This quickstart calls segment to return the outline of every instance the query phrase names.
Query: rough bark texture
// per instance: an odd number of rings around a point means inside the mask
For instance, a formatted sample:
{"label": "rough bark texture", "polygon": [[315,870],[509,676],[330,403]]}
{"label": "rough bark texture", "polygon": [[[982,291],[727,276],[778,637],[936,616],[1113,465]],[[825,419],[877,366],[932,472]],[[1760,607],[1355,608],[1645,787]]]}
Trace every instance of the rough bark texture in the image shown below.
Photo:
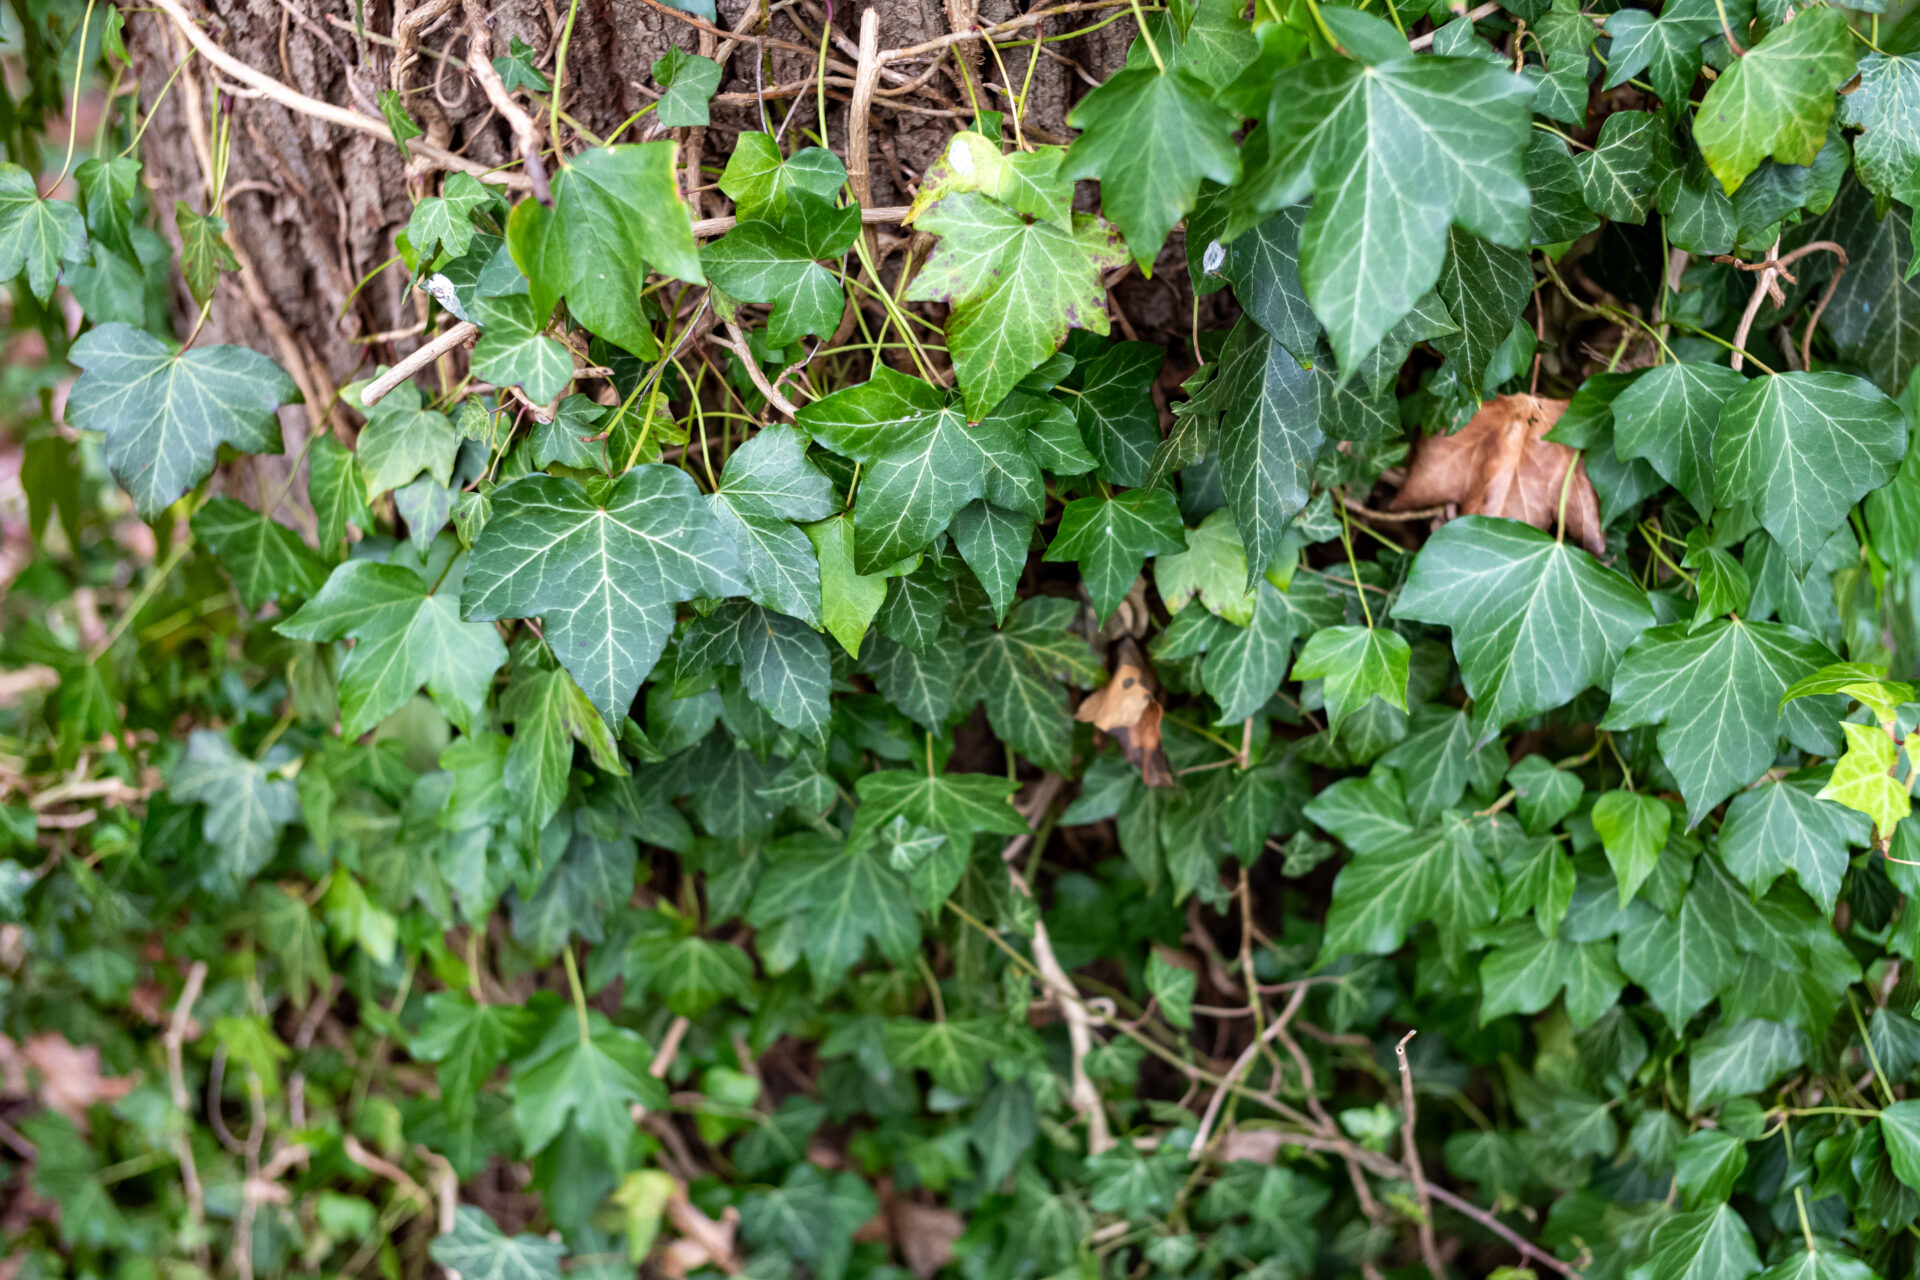
{"label": "rough bark texture", "polygon": [[[265,97],[229,84],[196,57],[162,98],[161,90],[188,47],[163,13],[145,9],[127,17],[126,41],[140,72],[142,105],[160,103],[143,147],[147,183],[170,236],[175,200],[204,211],[210,190],[209,97],[218,92],[233,121],[224,213],[244,269],[223,282],[207,323],[207,339],[253,345],[285,363],[313,400],[324,403],[339,385],[413,349],[414,335],[369,342],[368,337],[413,326],[424,317],[424,298],[405,296],[406,272],[395,267],[366,278],[394,256],[414,198],[436,190],[440,175],[404,161],[390,142],[317,122]],[[459,3],[422,30],[419,56],[395,76],[393,35],[400,20],[433,0],[365,0],[358,30],[354,0],[188,0],[227,51],[306,95],[374,114],[377,92],[397,84],[429,140],[490,166],[514,159],[509,130],[466,70],[467,23]],[[808,80],[804,90],[765,98],[766,118],[787,138],[819,134],[812,77],[824,8],[820,0],[779,0],[765,20],[766,0],[719,0],[719,26],[763,33],[797,48],[768,48],[758,67],[751,43],[732,49],[709,129],[671,131],[685,147],[698,148],[703,174],[689,197],[706,217],[729,211],[713,184],[740,131],[762,128],[759,91]],[[564,111],[602,137],[657,95],[650,67],[673,43],[717,57],[720,38],[642,0],[580,0],[566,63]],[[907,203],[920,174],[973,111],[959,65],[986,106],[1006,106],[1001,69],[981,43],[957,45],[924,91],[877,100],[871,114],[873,199],[878,205]],[[1034,69],[1026,125],[1037,140],[1066,142],[1071,103],[1123,62],[1134,24],[1123,18],[1082,37],[1050,45]],[[1123,329],[1162,334],[1176,350],[1185,343],[1190,304],[1176,235],[1152,281],[1131,273],[1115,292]],[[1014,0],[878,0],[881,49],[906,46],[1024,11]],[[551,78],[567,0],[506,0],[490,9],[492,51],[498,55],[517,36],[537,51],[537,64]],[[833,9],[834,61],[850,73],[863,6],[841,2]],[[831,88],[826,129],[828,144],[845,155],[848,90]],[[1017,87],[1026,80],[1031,48],[1011,51],[1004,73]],[[1097,12],[1050,20],[1052,34],[1108,16]],[[649,115],[623,141],[664,135]],[[184,324],[197,311],[183,289],[177,303]],[[898,68],[918,75],[925,60]]]}

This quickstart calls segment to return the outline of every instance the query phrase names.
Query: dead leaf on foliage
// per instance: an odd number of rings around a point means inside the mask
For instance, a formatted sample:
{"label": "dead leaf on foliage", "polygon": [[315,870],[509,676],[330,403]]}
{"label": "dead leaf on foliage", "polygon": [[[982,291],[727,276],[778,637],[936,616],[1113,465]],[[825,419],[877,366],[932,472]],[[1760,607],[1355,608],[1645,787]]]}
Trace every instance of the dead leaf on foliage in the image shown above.
{"label": "dead leaf on foliage", "polygon": [[0,1035],[0,1089],[14,1096],[37,1096],[42,1104],[68,1118],[84,1132],[87,1127],[87,1113],[90,1106],[115,1102],[131,1091],[136,1082],[134,1077],[102,1076],[100,1069],[99,1049],[72,1045],[56,1032],[42,1032],[18,1045]]}
{"label": "dead leaf on foliage", "polygon": [[738,1210],[729,1206],[718,1221],[709,1217],[689,1199],[685,1186],[676,1180],[675,1192],[668,1200],[666,1216],[679,1237],[664,1244],[657,1258],[659,1272],[670,1280],[678,1280],[696,1270],[712,1265],[730,1276],[742,1268],[734,1244],[739,1218]]}
{"label": "dead leaf on foliage", "polygon": [[1266,1129],[1242,1129],[1236,1127],[1228,1131],[1220,1140],[1215,1152],[1215,1158],[1223,1164],[1241,1161],[1262,1164],[1272,1164],[1285,1144],[1285,1136],[1278,1131]]}
{"label": "dead leaf on foliage", "polygon": [[1113,736],[1121,748],[1123,756],[1140,771],[1144,782],[1150,786],[1169,786],[1174,780],[1161,744],[1162,708],[1155,696],[1153,680],[1144,655],[1131,637],[1122,637],[1115,646],[1115,668],[1110,682],[1081,701],[1075,718]]}
{"label": "dead leaf on foliage", "polygon": [[928,1280],[942,1270],[952,1259],[954,1245],[964,1230],[963,1220],[951,1209],[925,1205],[902,1199],[893,1199],[888,1208],[892,1236],[900,1255],[919,1280]]}
{"label": "dead leaf on foliage", "polygon": [[1564,487],[1566,532],[1596,556],[1605,550],[1598,500],[1578,450],[1542,439],[1565,411],[1568,402],[1526,395],[1501,396],[1484,404],[1465,428],[1452,436],[1433,436],[1422,441],[1405,484],[1388,509],[1398,511],[1445,505],[1456,506],[1460,513],[1510,517],[1549,531],[1555,530]]}

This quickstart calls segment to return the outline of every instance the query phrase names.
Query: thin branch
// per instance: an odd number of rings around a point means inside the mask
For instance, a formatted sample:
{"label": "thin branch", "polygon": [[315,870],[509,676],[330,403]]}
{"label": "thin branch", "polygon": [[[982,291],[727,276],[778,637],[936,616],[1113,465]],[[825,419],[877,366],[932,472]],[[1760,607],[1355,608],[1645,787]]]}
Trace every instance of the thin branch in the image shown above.
{"label": "thin branch", "polygon": [[[184,1120],[190,1117],[191,1102],[184,1077],[183,1048],[193,1009],[203,987],[208,971],[205,961],[195,961],[191,967],[163,1038],[166,1055],[171,1098]],[[197,1251],[202,1269],[207,1267],[204,1196],[189,1138],[190,1121],[171,1136],[174,1152],[180,1164],[187,1199],[192,1238],[199,1242]]]}
{"label": "thin branch", "polygon": [[[900,224],[909,211],[909,206],[862,207],[862,222],[868,224]],[[711,238],[725,233],[737,225],[738,218],[729,215],[696,221],[691,225],[695,238]]]}
{"label": "thin branch", "polygon": [[[463,0],[468,24],[468,67],[491,104],[508,123],[513,133],[516,147],[524,162],[525,173],[533,195],[544,205],[552,206],[553,200],[544,165],[540,157],[541,147],[540,133],[529,112],[513,100],[500,75],[493,67],[490,55],[489,15],[480,0]],[[559,87],[555,84],[556,104]]]}
{"label": "thin branch", "polygon": [[713,338],[714,343],[728,350],[741,361],[751,381],[770,404],[791,421],[799,410],[767,378],[753,354],[744,335],[734,321],[728,320],[723,323],[731,341]]}
{"label": "thin branch", "polygon": [[1410,1030],[1395,1046],[1401,1086],[1403,1109],[1402,1140],[1404,1162],[1410,1174],[1418,1213],[1417,1230],[1422,1255],[1433,1280],[1446,1280],[1444,1265],[1440,1258],[1434,1232],[1429,1188],[1417,1147],[1416,1130],[1416,1108],[1411,1070],[1405,1046],[1419,1032]]}
{"label": "thin branch", "polygon": [[[1471,22],[1476,22],[1496,12],[1500,7],[1498,0],[1489,0],[1466,12],[1465,17]],[[1437,29],[1411,38],[1408,42],[1410,48],[1416,51],[1431,47],[1437,33]]]}
{"label": "thin branch", "polygon": [[1229,1069],[1222,1084],[1211,1097],[1188,1153],[1190,1159],[1198,1161],[1206,1150],[1210,1133],[1234,1084],[1244,1075],[1260,1052],[1274,1040],[1285,1035],[1289,1023],[1303,1002],[1309,988],[1302,986],[1296,988],[1281,1012],[1269,1026],[1247,1046]]}
{"label": "thin branch", "polygon": [[366,387],[361,396],[362,404],[370,408],[421,369],[478,335],[480,327],[468,321],[460,321],[404,357],[391,369]]}

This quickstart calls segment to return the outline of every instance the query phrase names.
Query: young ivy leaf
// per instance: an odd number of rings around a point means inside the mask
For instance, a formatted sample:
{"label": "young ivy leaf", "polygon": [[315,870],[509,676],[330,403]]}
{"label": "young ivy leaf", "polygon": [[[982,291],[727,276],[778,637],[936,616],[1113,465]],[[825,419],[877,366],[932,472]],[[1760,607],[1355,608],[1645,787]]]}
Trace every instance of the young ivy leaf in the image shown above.
{"label": "young ivy leaf", "polygon": [[566,388],[573,375],[573,358],[564,344],[543,335],[544,324],[526,293],[478,299],[473,320],[482,327],[472,354],[472,373],[499,386],[519,385],[535,403],[551,404]]}
{"label": "young ivy leaf", "polygon": [[1807,772],[1741,792],[1730,804],[1720,833],[1719,850],[1728,871],[1754,894],[1764,894],[1778,877],[1791,869],[1803,889],[1826,913],[1831,913],[1849,863],[1848,845],[1868,845],[1872,832],[1870,823],[1818,794],[1825,783],[1817,772]]}
{"label": "young ivy leaf", "polygon": [[1592,822],[1618,883],[1620,907],[1625,908],[1652,872],[1668,837],[1673,811],[1660,799],[1624,791],[1610,791],[1597,798],[1592,810]]}
{"label": "young ivy leaf", "polygon": [[471,1205],[460,1205],[452,1231],[433,1239],[428,1249],[433,1260],[467,1280],[561,1280],[566,1246],[541,1235],[521,1234],[509,1237],[502,1233],[484,1211]]}
{"label": "young ivy leaf", "polygon": [[527,476],[493,492],[493,516],[476,540],[462,595],[462,615],[473,622],[542,615],[548,644],[611,727],[623,722],[638,686],[652,668],[673,628],[673,603],[700,596],[723,597],[744,592],[734,543],[684,471],[658,464],[643,464],[625,473],[597,500],[573,480],[547,475]]}
{"label": "young ivy leaf", "polygon": [[1852,76],[1859,53],[1846,14],[1837,8],[1815,7],[1798,14],[1794,21],[1774,26],[1765,38],[1718,76],[1702,100],[1694,122],[1694,137],[1714,174],[1729,194],[1736,192],[1751,172],[1769,155],[1785,165],[1810,165],[1823,145],[1837,101],[1835,90]]}
{"label": "young ivy leaf", "polygon": [[830,151],[819,147],[806,147],[783,159],[777,142],[764,132],[740,133],[719,182],[720,190],[734,201],[740,220],[777,219],[784,215],[794,192],[806,192],[824,201],[832,201],[848,178],[843,162]]}
{"label": "young ivy leaf", "polygon": [[1866,816],[1873,822],[1877,837],[1883,841],[1890,838],[1896,826],[1910,813],[1911,799],[1907,786],[1893,776],[1900,751],[1881,727],[1844,722],[1839,725],[1847,739],[1846,749],[1835,766],[1830,780],[1817,794],[1818,799],[1831,800]]}
{"label": "young ivy leaf", "polygon": [[1614,89],[1643,74],[1665,104],[1685,103],[1702,67],[1702,43],[1719,30],[1717,18],[1710,5],[1700,12],[1698,6],[1693,14],[1680,17],[1669,11],[1657,17],[1644,10],[1622,10],[1617,20],[1610,16],[1606,33],[1611,42],[1610,59],[1602,88]]}
{"label": "young ivy leaf", "polygon": [[1513,721],[1561,706],[1587,687],[1606,684],[1627,645],[1655,620],[1644,592],[1588,554],[1518,521],[1470,515],[1448,523],[1423,546],[1393,611],[1395,616],[1452,627],[1454,649],[1482,737]]}
{"label": "young ivy leaf", "polygon": [[1294,676],[1300,680],[1322,679],[1329,732],[1337,731],[1342,721],[1376,697],[1403,712],[1407,711],[1407,687],[1412,650],[1404,637],[1389,629],[1373,627],[1335,626],[1319,630],[1305,643],[1294,669]]}
{"label": "young ivy leaf", "polygon": [[356,444],[357,460],[366,477],[368,498],[402,487],[425,472],[443,486],[449,484],[461,441],[453,423],[444,413],[426,409],[422,389],[410,381],[401,383],[370,409],[363,410],[369,419]]}
{"label": "young ivy leaf", "polygon": [[1057,350],[1072,327],[1082,327],[1104,336],[1109,328],[1100,273],[1125,262],[1118,235],[1096,216],[1074,215],[1071,232],[1045,222],[1030,222],[1009,208],[972,193],[957,193],[942,200],[920,217],[918,225],[942,238],[906,293],[908,300],[946,302],[951,307],[945,331],[970,417],[981,418],[1024,378]]}
{"label": "young ivy leaf", "polygon": [[79,210],[72,202],[40,198],[33,176],[17,164],[0,164],[0,281],[11,281],[24,270],[29,291],[44,304],[51,296],[63,264],[74,265],[86,262],[88,255],[87,228]]}
{"label": "young ivy leaf", "polygon": [[709,123],[709,101],[718,87],[722,77],[722,70],[718,62],[674,46],[661,58],[652,63],[651,70],[654,79],[664,91],[656,109],[656,119],[665,127],[706,127]]}
{"label": "young ivy leaf", "polygon": [[408,145],[410,139],[422,136],[426,131],[411,118],[406,109],[403,96],[398,90],[389,88],[380,91],[377,96],[377,102],[381,113],[389,129],[390,135],[402,154],[403,160],[411,161]]}
{"label": "young ivy leaf", "polygon": [[200,215],[182,200],[175,205],[176,226],[181,239],[180,263],[182,275],[194,300],[204,306],[212,296],[222,273],[238,271],[238,262],[224,237],[229,225],[214,214]]}
{"label": "young ivy leaf", "polygon": [[69,358],[83,370],[65,407],[68,421],[78,429],[103,432],[107,463],[116,481],[133,496],[138,513],[150,519],[209,474],[221,443],[246,453],[278,453],[283,448],[276,407],[300,401],[300,392],[290,377],[266,356],[240,346],[220,345],[177,352],[151,334],[122,323],[108,323],[86,332],[71,348]]}
{"label": "young ivy leaf", "polygon": [[816,260],[845,255],[860,232],[858,207],[833,208],[809,193],[795,192],[782,226],[762,221],[746,221],[702,249],[702,265],[714,285],[740,301],[773,304],[765,339],[775,346],[787,346],[810,334],[830,334],[840,321],[846,301],[839,281]]}
{"label": "young ivy leaf", "polygon": [[544,95],[552,90],[545,76],[534,65],[536,53],[519,35],[510,39],[507,53],[493,58],[492,64],[509,94],[523,89]]}
{"label": "young ivy leaf", "polygon": [[1434,922],[1444,949],[1453,954],[1463,953],[1472,930],[1493,920],[1499,899],[1495,870],[1482,853],[1470,823],[1457,814],[1445,815],[1437,826],[1384,838],[1358,851],[1353,861],[1341,870],[1334,884],[1321,953],[1322,962],[1347,954],[1389,955],[1403,944],[1409,931],[1422,922]]}
{"label": "young ivy leaf", "polygon": [[1214,104],[1206,84],[1185,70],[1140,69],[1117,72],[1075,104],[1067,123],[1082,131],[1067,153],[1064,174],[1069,179],[1100,178],[1103,210],[1118,225],[1137,264],[1147,274],[1172,227],[1193,208],[1202,178],[1228,186],[1240,178],[1240,157],[1232,137],[1242,123],[1238,116]]}
{"label": "young ivy leaf", "polygon": [[1353,368],[1433,286],[1438,277],[1448,226],[1454,223],[1491,242],[1519,249],[1529,244],[1530,203],[1523,163],[1530,142],[1532,85],[1521,77],[1476,59],[1419,56],[1368,67],[1342,58],[1311,58],[1275,78],[1267,119],[1266,165],[1248,178],[1269,208],[1316,197],[1302,233],[1300,275],[1343,369]]}
{"label": "young ivy leaf", "polygon": [[440,196],[427,197],[415,205],[409,220],[407,237],[424,270],[442,253],[457,258],[468,251],[477,232],[471,216],[482,208],[497,201],[498,197],[470,174],[455,172],[445,179]]}
{"label": "young ivy leaf", "polygon": [[1061,173],[1063,149],[1045,146],[1031,151],[1002,154],[999,144],[970,129],[954,135],[940,159],[927,169],[905,221],[909,225],[947,195],[959,192],[976,192],[1003,203],[1015,211],[1070,229],[1073,183]]}
{"label": "young ivy leaf", "polygon": [[319,593],[275,629],[292,638],[320,643],[349,638],[356,642],[340,671],[339,697],[343,736],[357,738],[403,707],[424,686],[452,723],[466,731],[483,707],[494,677],[508,655],[494,626],[461,620],[457,603],[466,566],[457,560],[435,585],[410,568],[352,559],[336,567]]}
{"label": "young ivy leaf", "polygon": [[[817,846],[778,858],[760,881],[747,914],[747,922],[761,929],[787,919],[794,919],[799,949],[806,959],[817,991],[832,990],[846,970],[863,959],[869,939],[896,964],[912,957],[921,940],[921,928],[906,877],[891,867],[877,840],[855,838],[845,848]],[[862,783],[884,775],[868,774]]]}

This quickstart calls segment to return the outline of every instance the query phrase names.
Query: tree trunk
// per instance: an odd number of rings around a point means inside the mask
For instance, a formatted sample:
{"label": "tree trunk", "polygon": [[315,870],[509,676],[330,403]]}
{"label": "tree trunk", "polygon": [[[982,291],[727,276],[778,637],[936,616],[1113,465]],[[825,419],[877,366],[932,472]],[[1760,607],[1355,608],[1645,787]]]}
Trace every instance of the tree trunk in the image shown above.
{"label": "tree trunk", "polygon": [[[315,421],[340,385],[414,349],[418,336],[375,337],[416,326],[426,315],[424,295],[406,296],[407,273],[391,262],[414,199],[436,190],[439,176],[423,158],[407,165],[391,141],[327,124],[228,81],[197,55],[162,92],[189,47],[166,13],[148,8],[127,17],[126,42],[139,70],[142,107],[159,106],[142,145],[146,180],[167,235],[175,200],[206,210],[214,158],[208,123],[211,94],[220,93],[232,136],[224,209],[240,271],[221,282],[204,339],[252,345],[278,359],[304,388]],[[226,51],[304,95],[375,116],[378,92],[398,87],[429,142],[489,166],[515,159],[509,130],[466,69],[468,34],[460,4],[424,28],[413,64],[395,73],[395,23],[430,0],[186,0],[202,15],[202,26]],[[763,127],[758,91],[801,81],[805,88],[764,100],[765,119],[789,141],[817,132],[812,53],[819,38],[820,0],[779,0],[769,24],[759,26],[765,0],[719,0],[719,26],[766,33],[797,48],[770,48],[758,69],[752,44],[723,49],[722,38],[647,0],[578,0],[563,82],[565,112],[602,138],[654,98],[651,64],[673,44],[725,59],[725,73],[707,130],[672,130],[684,147],[698,148],[703,175],[688,197],[700,217],[727,211],[713,184],[739,132]],[[873,202],[905,204],[919,175],[973,111],[956,59],[948,56],[926,91],[877,100],[871,113]],[[1133,24],[1127,18],[1058,45],[1034,67],[1025,127],[1037,141],[1065,142],[1070,103],[1123,61]],[[881,49],[910,45],[1016,13],[1014,0],[877,0]],[[514,38],[526,41],[549,80],[567,11],[558,0],[504,0],[491,10],[491,53],[502,54]],[[973,91],[1004,107],[1000,68],[979,41],[959,44]],[[835,60],[854,62],[861,9],[842,0],[834,10]],[[833,150],[845,156],[847,90],[831,89],[826,133]],[[1006,55],[1005,75],[1018,87],[1026,78],[1031,46]],[[1053,34],[1108,16],[1098,11],[1051,19],[1044,29]],[[176,300],[183,331],[198,311],[182,287]],[[663,135],[649,115],[623,141]],[[288,414],[291,446],[305,434],[299,414]]]}

